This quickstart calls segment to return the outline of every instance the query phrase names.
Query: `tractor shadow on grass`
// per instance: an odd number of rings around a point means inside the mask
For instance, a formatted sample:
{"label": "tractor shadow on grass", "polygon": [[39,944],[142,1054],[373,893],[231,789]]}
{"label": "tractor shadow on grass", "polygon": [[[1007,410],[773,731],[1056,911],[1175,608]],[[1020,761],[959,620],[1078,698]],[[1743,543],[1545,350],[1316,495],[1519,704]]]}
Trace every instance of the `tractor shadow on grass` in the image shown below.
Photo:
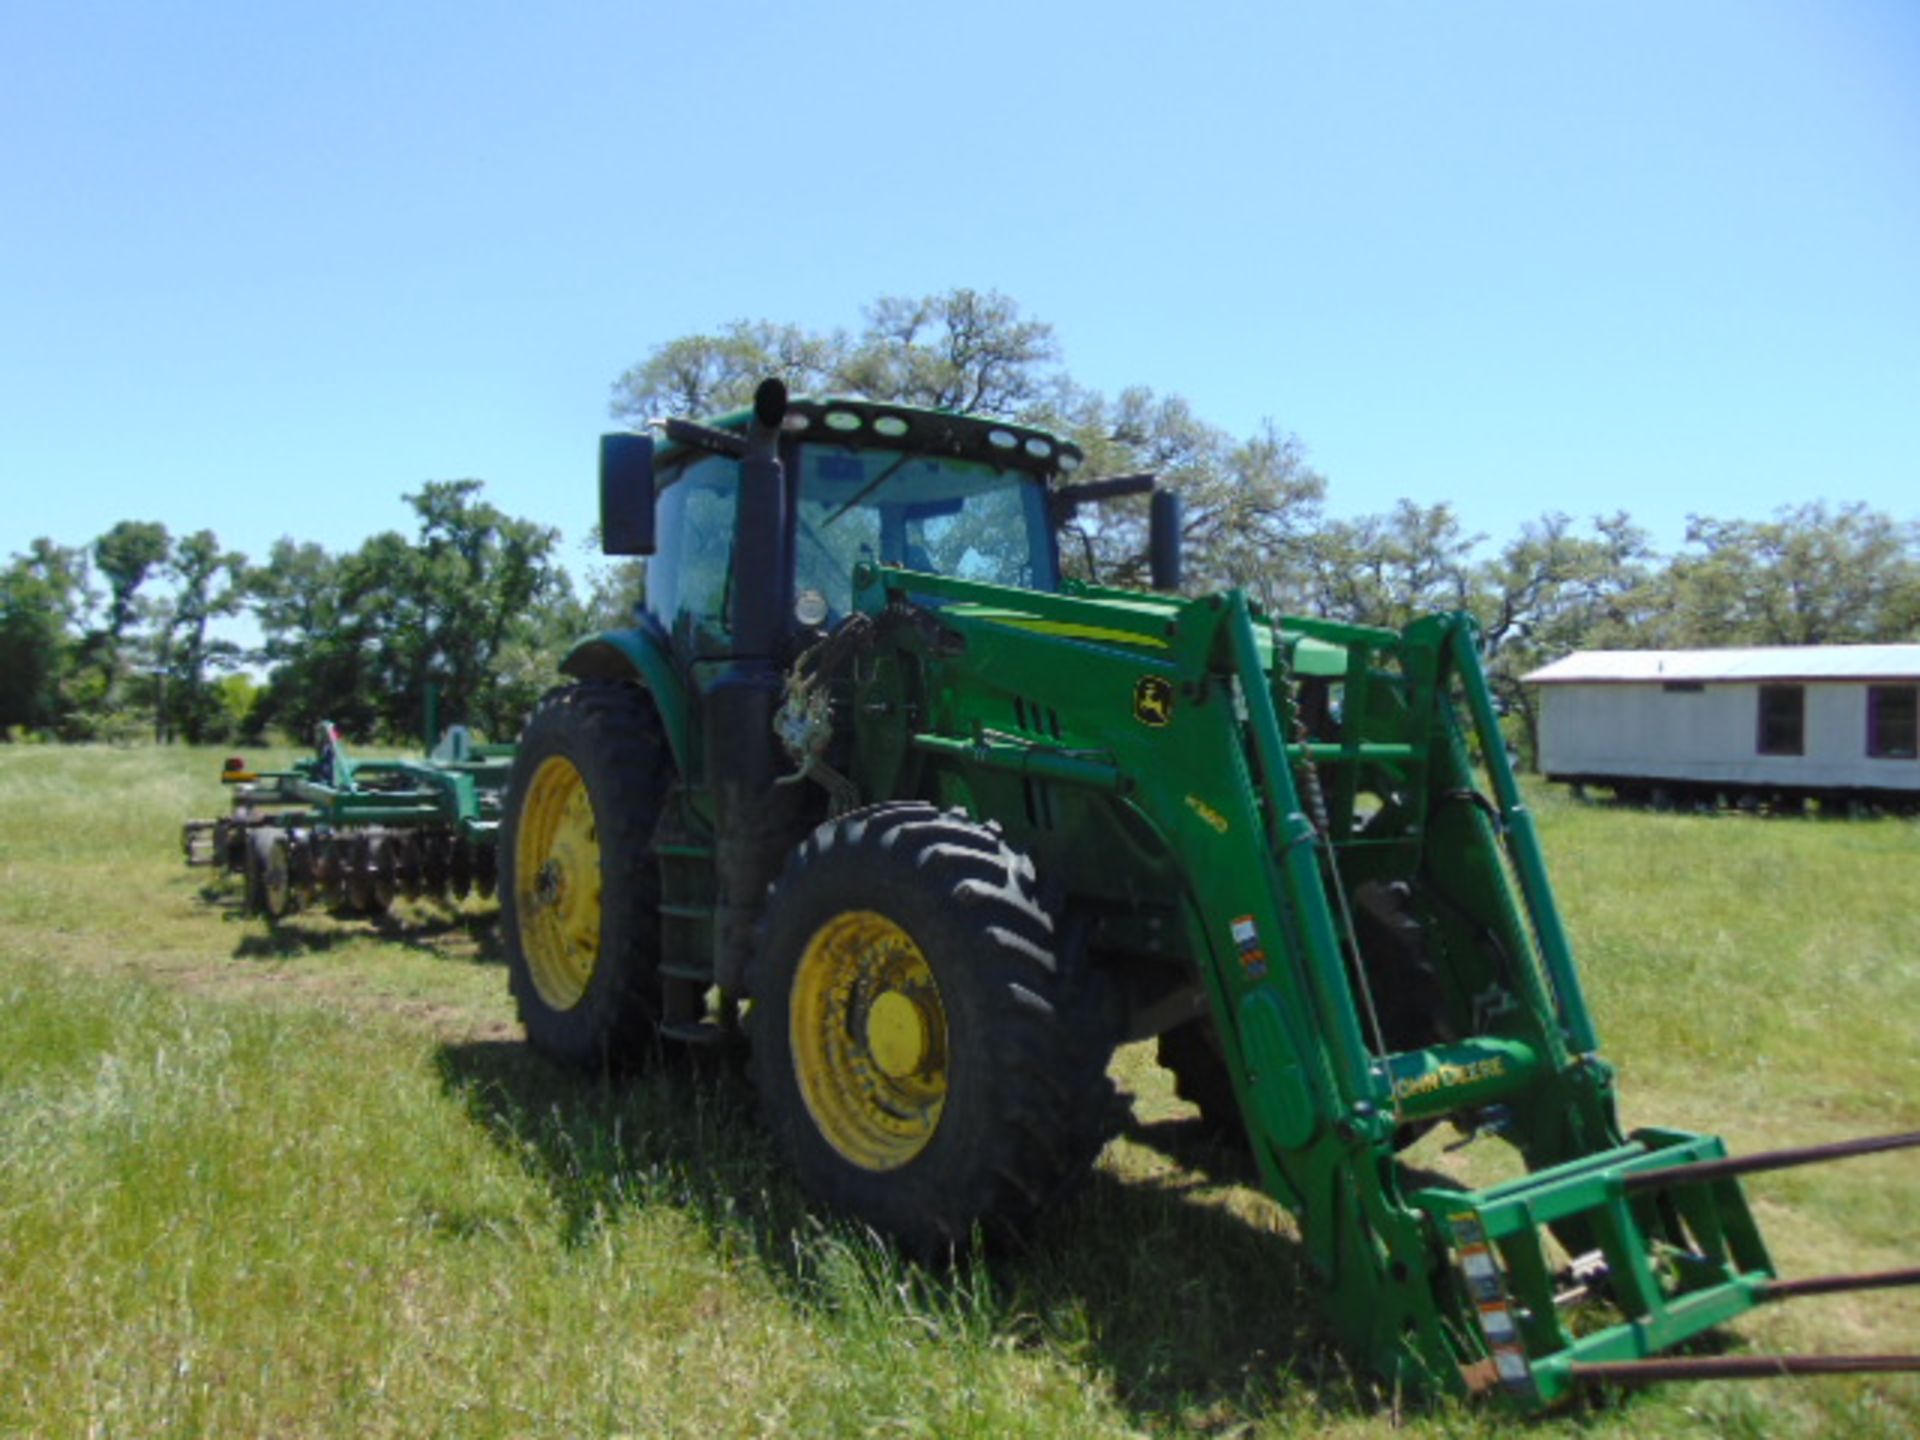
{"label": "tractor shadow on grass", "polygon": [[498,932],[497,910],[448,910],[422,902],[399,902],[391,912],[373,917],[348,912],[304,911],[273,921],[244,915],[236,902],[224,918],[246,928],[232,951],[235,959],[289,959],[324,953],[355,941],[372,940],[437,958],[472,964],[505,965]]}
{"label": "tractor shadow on grass", "polygon": [[1130,1125],[1075,1202],[1045,1220],[1026,1251],[1002,1263],[1009,1278],[1035,1303],[1084,1316],[1089,1357],[1135,1422],[1153,1429],[1171,1420],[1209,1430],[1282,1409],[1323,1411],[1327,1418],[1374,1413],[1381,1404],[1351,1380],[1345,1361],[1320,1323],[1302,1249],[1279,1209],[1249,1188],[1251,1165],[1242,1155],[1207,1138],[1197,1121]]}
{"label": "tractor shadow on grass", "polygon": [[1213,1431],[1280,1410],[1332,1422],[1399,1408],[1352,1372],[1319,1321],[1300,1246],[1279,1209],[1247,1187],[1251,1165],[1232,1148],[1203,1138],[1197,1121],[1130,1125],[1079,1195],[1044,1221],[1025,1249],[930,1267],[911,1261],[871,1233],[813,1209],[788,1177],[756,1121],[750,1087],[736,1065],[712,1064],[702,1074],[670,1059],[639,1079],[574,1077],[559,1070],[516,1041],[481,1040],[442,1046],[436,1057],[447,1092],[496,1145],[547,1187],[557,1203],[564,1242],[583,1245],[625,1211],[670,1206],[690,1220],[719,1255],[753,1257],[795,1309],[830,1329],[849,1313],[893,1307],[962,1342],[1043,1352],[1082,1370],[1142,1427],[1187,1426]]}
{"label": "tractor shadow on grass", "polygon": [[356,941],[369,939],[434,957],[474,964],[503,965],[507,962],[499,934],[499,909],[492,901],[438,901],[428,898],[398,898],[386,912],[374,915],[318,903],[274,920],[245,911],[243,886],[225,876],[188,881],[200,905],[219,914],[221,921],[242,931],[232,951],[234,959],[285,960],[326,953]]}

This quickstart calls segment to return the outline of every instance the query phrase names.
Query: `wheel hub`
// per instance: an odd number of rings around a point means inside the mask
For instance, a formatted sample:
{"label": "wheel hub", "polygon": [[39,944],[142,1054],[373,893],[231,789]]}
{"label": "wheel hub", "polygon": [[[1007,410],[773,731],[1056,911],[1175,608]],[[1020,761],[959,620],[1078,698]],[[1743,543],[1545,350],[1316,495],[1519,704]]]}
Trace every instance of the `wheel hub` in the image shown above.
{"label": "wheel hub", "polygon": [[795,971],[790,998],[790,1031],[794,1067],[800,1092],[821,1137],[847,1160],[873,1172],[894,1169],[913,1161],[934,1138],[947,1096],[947,1020],[938,983],[912,936],[889,918],[872,911],[845,911],[829,920],[811,938]]}
{"label": "wheel hub", "polygon": [[591,798],[579,769],[565,756],[553,755],[542,761],[529,786],[515,840],[515,894],[522,945],[531,978],[542,999],[556,1010],[570,1009],[584,997],[598,965],[600,940],[601,856]]}
{"label": "wheel hub", "polygon": [[929,1035],[926,1018],[911,998],[897,990],[887,990],[875,997],[869,1007],[866,1024],[868,1051],[878,1068],[891,1079],[902,1079],[919,1071],[927,1059]]}

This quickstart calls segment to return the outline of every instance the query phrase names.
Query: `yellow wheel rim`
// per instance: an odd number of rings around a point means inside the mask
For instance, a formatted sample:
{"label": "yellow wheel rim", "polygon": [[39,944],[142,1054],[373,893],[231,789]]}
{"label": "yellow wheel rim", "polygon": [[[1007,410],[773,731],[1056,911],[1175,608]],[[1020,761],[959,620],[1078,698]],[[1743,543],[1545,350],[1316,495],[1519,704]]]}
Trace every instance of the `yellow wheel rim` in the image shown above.
{"label": "yellow wheel rim", "polygon": [[521,945],[533,984],[544,1002],[558,1011],[577,1006],[592,980],[600,950],[601,855],[590,797],[580,771],[564,756],[551,756],[541,763],[528,789],[515,840],[514,892]]}
{"label": "yellow wheel rim", "polygon": [[809,940],[793,980],[790,1001],[790,1039],[798,1088],[820,1134],[848,1161],[872,1172],[905,1166],[925,1149],[937,1129],[947,1094],[948,1043],[946,1018],[938,985],[915,941],[894,922],[872,911],[847,911],[829,920]]}

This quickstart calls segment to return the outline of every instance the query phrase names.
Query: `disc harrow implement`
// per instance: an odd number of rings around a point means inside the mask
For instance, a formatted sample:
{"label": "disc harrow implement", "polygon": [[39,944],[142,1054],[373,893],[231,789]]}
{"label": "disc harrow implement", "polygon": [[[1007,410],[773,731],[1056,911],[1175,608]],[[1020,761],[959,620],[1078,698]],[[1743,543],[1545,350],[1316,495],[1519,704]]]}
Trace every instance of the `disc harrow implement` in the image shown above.
{"label": "disc harrow implement", "polygon": [[424,759],[356,759],[349,754],[335,726],[324,722],[317,728],[315,754],[283,771],[252,771],[239,756],[226,760],[221,779],[232,791],[228,815],[188,821],[182,828],[182,849],[188,865],[209,866],[243,878],[245,910],[275,921],[311,907],[362,915],[384,915],[397,897],[450,901],[494,893],[496,830],[514,747],[474,744],[463,727],[452,727]]}

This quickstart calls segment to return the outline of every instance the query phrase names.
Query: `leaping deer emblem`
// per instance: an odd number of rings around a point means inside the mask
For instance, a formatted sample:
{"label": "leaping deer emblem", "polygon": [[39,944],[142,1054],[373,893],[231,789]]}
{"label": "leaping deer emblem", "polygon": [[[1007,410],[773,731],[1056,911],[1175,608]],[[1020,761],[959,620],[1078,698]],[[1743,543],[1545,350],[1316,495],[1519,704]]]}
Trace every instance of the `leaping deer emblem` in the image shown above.
{"label": "leaping deer emblem", "polygon": [[1172,685],[1164,679],[1154,676],[1145,676],[1137,682],[1134,693],[1133,711],[1136,721],[1153,728],[1166,727],[1172,720],[1174,694]]}

